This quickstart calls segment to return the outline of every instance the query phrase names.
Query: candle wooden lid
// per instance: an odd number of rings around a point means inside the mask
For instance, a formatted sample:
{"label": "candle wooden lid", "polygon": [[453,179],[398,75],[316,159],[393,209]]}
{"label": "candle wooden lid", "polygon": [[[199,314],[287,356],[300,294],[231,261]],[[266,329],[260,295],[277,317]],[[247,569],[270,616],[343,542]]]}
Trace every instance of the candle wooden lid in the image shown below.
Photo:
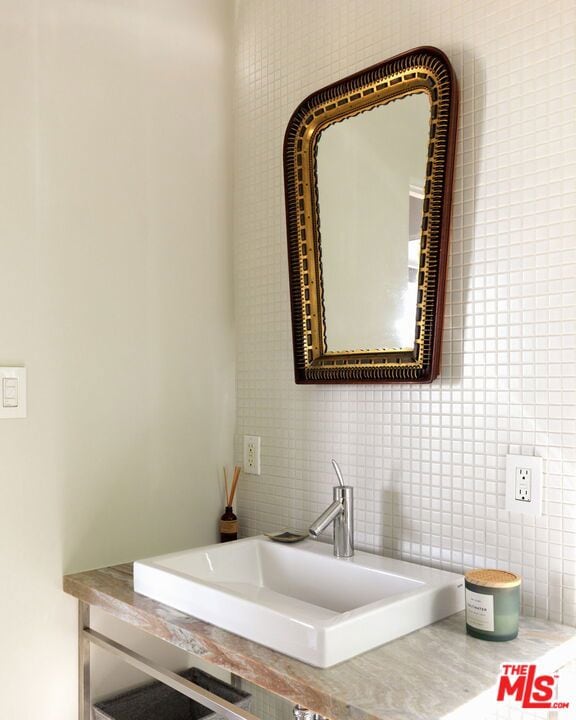
{"label": "candle wooden lid", "polygon": [[478,569],[469,571],[465,575],[465,579],[470,583],[480,586],[494,588],[511,588],[521,585],[521,578],[518,574],[511,572],[494,569]]}

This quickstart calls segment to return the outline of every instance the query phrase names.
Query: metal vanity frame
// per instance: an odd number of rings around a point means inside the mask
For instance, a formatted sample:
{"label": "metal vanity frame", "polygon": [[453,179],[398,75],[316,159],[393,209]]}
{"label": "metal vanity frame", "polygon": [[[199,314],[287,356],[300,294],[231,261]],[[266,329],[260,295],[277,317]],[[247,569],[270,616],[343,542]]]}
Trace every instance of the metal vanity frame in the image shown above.
{"label": "metal vanity frame", "polygon": [[[230,720],[261,720],[257,716],[231,703],[155,662],[96,631],[90,627],[90,604],[79,599],[78,607],[78,720],[92,720],[91,673],[91,662],[90,649],[92,644],[106,651],[147,675]],[[240,678],[232,675],[232,684],[239,684]]]}

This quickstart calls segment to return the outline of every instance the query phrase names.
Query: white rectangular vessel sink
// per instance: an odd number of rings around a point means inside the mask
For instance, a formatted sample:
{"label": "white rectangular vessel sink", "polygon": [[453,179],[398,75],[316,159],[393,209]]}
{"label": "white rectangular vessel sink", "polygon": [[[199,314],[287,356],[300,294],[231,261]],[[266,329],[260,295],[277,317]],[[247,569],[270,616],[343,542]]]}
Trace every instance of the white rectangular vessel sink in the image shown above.
{"label": "white rectangular vessel sink", "polygon": [[275,543],[263,535],[242,540],[198,548],[140,561],[134,563],[134,583],[135,591],[198,618],[315,666],[327,668],[464,609],[463,576],[358,551],[353,558],[344,559],[334,558],[330,545],[307,540],[295,545]]}

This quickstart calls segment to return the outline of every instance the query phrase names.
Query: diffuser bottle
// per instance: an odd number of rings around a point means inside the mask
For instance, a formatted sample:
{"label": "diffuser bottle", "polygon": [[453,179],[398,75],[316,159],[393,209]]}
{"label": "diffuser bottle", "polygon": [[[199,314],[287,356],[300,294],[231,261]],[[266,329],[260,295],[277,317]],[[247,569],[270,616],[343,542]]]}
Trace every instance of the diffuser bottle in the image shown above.
{"label": "diffuser bottle", "polygon": [[221,517],[219,525],[220,533],[220,541],[223,542],[237,540],[238,536],[238,517],[234,514],[232,506],[227,505],[224,513]]}

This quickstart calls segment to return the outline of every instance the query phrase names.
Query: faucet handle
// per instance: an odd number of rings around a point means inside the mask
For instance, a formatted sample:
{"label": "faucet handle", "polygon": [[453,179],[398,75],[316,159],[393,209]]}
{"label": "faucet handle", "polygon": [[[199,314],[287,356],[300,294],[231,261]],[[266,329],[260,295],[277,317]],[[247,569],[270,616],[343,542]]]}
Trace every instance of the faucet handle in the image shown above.
{"label": "faucet handle", "polygon": [[339,483],[340,487],[345,487],[342,474],[339,466],[337,462],[333,459],[331,461],[337,476]]}

